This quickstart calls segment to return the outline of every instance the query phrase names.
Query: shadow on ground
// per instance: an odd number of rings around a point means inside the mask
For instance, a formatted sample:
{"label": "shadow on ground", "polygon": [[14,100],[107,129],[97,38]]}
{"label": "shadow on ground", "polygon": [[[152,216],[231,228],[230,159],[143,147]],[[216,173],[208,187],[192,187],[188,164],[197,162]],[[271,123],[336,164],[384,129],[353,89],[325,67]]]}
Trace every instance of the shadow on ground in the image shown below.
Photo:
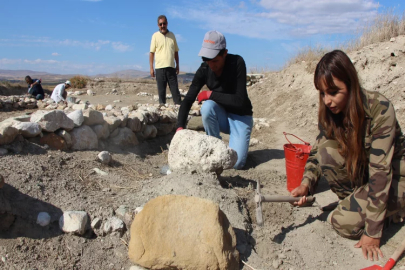
{"label": "shadow on ground", "polygon": [[[55,237],[62,234],[62,231],[59,229],[58,222],[64,211],[53,205],[34,198],[22,193],[11,185],[5,184],[3,188],[0,189],[0,238],[7,239],[12,239],[20,237],[25,237],[35,239],[43,239]],[[51,222],[48,226],[42,227],[36,223],[37,216],[41,212],[47,212],[51,217]]]}
{"label": "shadow on ground", "polygon": [[260,149],[262,150],[257,150],[249,152],[248,155],[246,163],[244,169],[249,169],[254,168],[263,163],[265,163],[271,160],[276,159],[284,159],[284,152],[283,150],[275,149]]}

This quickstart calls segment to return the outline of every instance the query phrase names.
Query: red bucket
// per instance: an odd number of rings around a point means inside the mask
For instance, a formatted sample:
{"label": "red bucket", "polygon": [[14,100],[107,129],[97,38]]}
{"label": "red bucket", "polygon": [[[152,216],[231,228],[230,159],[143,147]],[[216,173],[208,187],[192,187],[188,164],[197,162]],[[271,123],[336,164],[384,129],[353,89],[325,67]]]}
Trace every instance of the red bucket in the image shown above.
{"label": "red bucket", "polygon": [[[285,132],[283,132],[289,144],[284,144],[284,149],[286,165],[287,184],[287,188],[290,192],[301,184],[301,182],[303,175],[306,162],[309,156],[310,151],[312,147],[311,147],[309,143],[304,141],[296,136]],[[287,135],[291,135],[302,141],[305,144],[293,144],[288,140]]]}

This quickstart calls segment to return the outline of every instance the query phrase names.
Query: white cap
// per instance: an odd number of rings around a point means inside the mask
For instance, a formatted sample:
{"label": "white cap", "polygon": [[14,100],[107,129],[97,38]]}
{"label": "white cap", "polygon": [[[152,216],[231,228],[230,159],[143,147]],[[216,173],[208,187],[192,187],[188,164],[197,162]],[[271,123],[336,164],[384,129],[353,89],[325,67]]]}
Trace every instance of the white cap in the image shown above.
{"label": "white cap", "polygon": [[71,83],[68,79],[65,83],[66,85],[70,85],[71,87]]}

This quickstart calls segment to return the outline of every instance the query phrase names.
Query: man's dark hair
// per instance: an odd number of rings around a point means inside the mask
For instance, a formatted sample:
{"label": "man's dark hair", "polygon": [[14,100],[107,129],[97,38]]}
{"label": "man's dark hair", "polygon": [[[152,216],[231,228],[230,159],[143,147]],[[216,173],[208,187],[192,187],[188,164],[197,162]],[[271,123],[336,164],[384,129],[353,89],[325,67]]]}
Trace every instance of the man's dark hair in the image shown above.
{"label": "man's dark hair", "polygon": [[164,15],[160,15],[157,20],[158,24],[160,19],[165,19],[166,22],[168,22],[167,17]]}
{"label": "man's dark hair", "polygon": [[[225,49],[221,49],[217,55],[217,56],[221,56],[225,53],[226,49],[225,47]],[[202,59],[204,62],[212,60],[213,58],[212,59],[210,58],[202,57]]]}
{"label": "man's dark hair", "polygon": [[27,75],[25,78],[26,81],[28,79],[30,82],[32,80],[31,77]]}

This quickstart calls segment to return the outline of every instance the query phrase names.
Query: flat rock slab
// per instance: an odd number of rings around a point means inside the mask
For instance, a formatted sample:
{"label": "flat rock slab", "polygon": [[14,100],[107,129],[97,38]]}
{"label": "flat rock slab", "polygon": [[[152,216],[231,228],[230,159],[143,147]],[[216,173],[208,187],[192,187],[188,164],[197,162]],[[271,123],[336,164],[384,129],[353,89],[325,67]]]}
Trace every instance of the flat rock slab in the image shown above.
{"label": "flat rock slab", "polygon": [[131,228],[131,239],[129,245],[129,256],[132,261],[144,267],[155,269],[239,269],[239,255],[236,249],[236,236],[225,214],[220,210],[218,205],[206,199],[177,195],[164,195],[156,198],[148,202],[140,213],[136,216]]}

